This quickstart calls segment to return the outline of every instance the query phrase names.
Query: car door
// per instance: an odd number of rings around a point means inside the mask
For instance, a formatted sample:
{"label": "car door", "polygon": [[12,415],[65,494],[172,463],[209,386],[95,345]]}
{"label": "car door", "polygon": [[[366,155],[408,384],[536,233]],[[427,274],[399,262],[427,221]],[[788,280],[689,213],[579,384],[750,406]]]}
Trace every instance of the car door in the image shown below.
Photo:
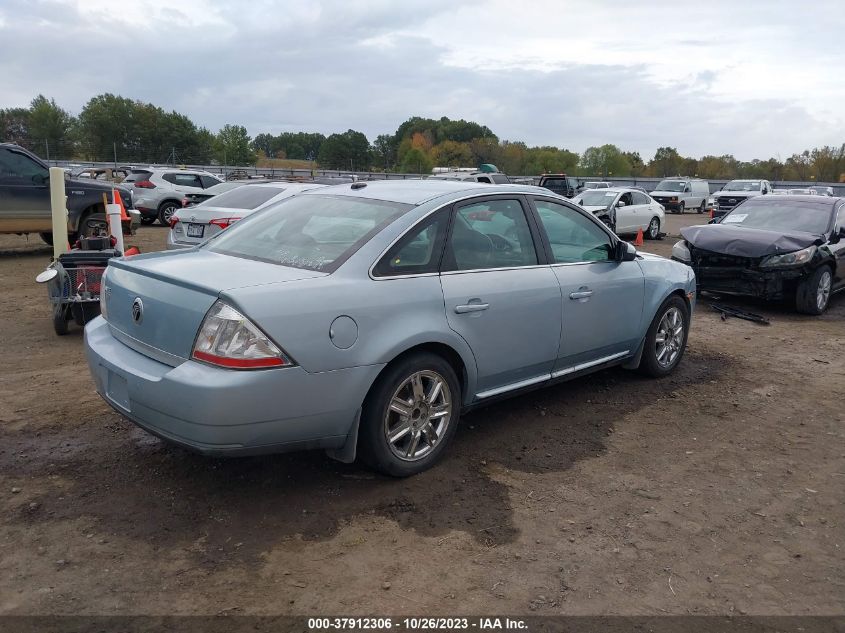
{"label": "car door", "polygon": [[[841,289],[845,288],[845,238],[841,238],[836,244],[830,244],[828,247],[834,255],[836,259],[836,269],[834,273],[834,286]],[[839,208],[834,228],[834,236],[845,228],[845,204],[841,204]]]}
{"label": "car door", "polygon": [[48,169],[25,153],[9,147],[0,147],[0,231],[11,232],[24,232],[51,231],[52,227]]}
{"label": "car door", "polygon": [[549,379],[558,352],[561,322],[561,295],[556,276],[547,264],[543,264],[536,242],[537,230],[530,223],[524,198],[514,195],[478,198],[455,205],[440,275],[448,325],[467,341],[476,358],[478,380],[475,398],[484,398]]}
{"label": "car door", "polygon": [[656,211],[657,203],[653,201],[650,197],[643,193],[636,191],[631,192],[633,200],[633,206],[635,209],[635,225],[632,230],[646,230],[652,218],[657,215]]}
{"label": "car door", "polygon": [[553,371],[553,378],[628,356],[635,352],[643,335],[643,309],[645,286],[644,275],[637,261],[616,261],[615,256],[615,240],[600,223],[573,206],[556,201],[535,197],[533,202],[553,271],[560,282],[562,297],[562,326],[560,347]]}
{"label": "car door", "polygon": [[[616,207],[616,233],[623,234],[632,231],[636,231],[638,224],[638,215],[632,194],[632,192],[622,192],[615,203]],[[624,206],[619,205],[624,202]]]}

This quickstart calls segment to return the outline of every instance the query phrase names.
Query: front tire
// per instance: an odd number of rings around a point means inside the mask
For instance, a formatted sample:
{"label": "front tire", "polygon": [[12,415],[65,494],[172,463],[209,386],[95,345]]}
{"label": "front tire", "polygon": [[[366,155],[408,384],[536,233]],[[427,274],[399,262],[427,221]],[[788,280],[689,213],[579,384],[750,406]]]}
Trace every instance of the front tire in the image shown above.
{"label": "front tire", "polygon": [[679,204],[678,209],[678,213],[680,214],[684,214],[685,212],[685,202],[683,201],[682,200]]}
{"label": "front tire", "polygon": [[62,336],[67,334],[69,329],[68,326],[67,312],[65,306],[59,306],[54,309],[53,316],[53,326],[56,334]]}
{"label": "front tire", "polygon": [[169,226],[169,222],[172,215],[181,207],[175,201],[165,201],[159,208],[158,217],[159,223],[165,226]]}
{"label": "front tire", "polygon": [[662,377],[671,373],[682,359],[686,346],[690,321],[689,310],[685,301],[679,295],[672,295],[665,300],[657,311],[647,332],[639,368],[642,373],[654,377]]}
{"label": "front tire", "polygon": [[832,273],[830,267],[825,265],[820,267],[808,278],[802,281],[798,286],[796,293],[796,308],[798,312],[813,315],[820,315],[827,309],[831,293],[832,279]]}
{"label": "front tire", "polygon": [[647,239],[654,240],[658,239],[660,235],[660,226],[659,217],[653,217],[648,226],[646,231],[646,235]]}
{"label": "front tire", "polygon": [[393,477],[404,477],[416,474],[430,468],[442,455],[456,430],[461,408],[461,391],[459,382],[451,365],[440,356],[426,352],[417,352],[396,361],[383,372],[367,396],[362,411],[359,440],[362,458],[373,469]]}

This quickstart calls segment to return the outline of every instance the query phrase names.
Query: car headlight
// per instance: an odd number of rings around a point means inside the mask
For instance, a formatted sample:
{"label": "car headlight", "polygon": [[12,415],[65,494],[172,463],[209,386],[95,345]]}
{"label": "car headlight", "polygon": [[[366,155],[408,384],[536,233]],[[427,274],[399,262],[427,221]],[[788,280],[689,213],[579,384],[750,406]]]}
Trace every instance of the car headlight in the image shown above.
{"label": "car headlight", "polygon": [[687,263],[691,263],[691,254],[685,240],[680,240],[673,245],[671,254],[672,258]]}
{"label": "car headlight", "polygon": [[100,313],[103,318],[107,320],[107,302],[108,296],[107,279],[108,267],[107,265],[102,274],[100,281],[100,290],[99,301]]}
{"label": "car headlight", "polygon": [[772,255],[765,258],[760,265],[761,268],[779,268],[800,266],[811,260],[816,250],[816,246],[811,246],[801,250],[778,255]]}

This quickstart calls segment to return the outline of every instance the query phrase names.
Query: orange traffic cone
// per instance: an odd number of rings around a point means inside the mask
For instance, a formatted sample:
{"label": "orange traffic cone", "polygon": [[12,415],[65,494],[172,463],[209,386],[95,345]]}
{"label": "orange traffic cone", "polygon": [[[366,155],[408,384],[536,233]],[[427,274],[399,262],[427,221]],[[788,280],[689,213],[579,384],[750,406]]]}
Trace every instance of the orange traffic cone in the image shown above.
{"label": "orange traffic cone", "polygon": [[130,219],[127,213],[123,202],[122,197],[117,190],[113,189],[112,192],[113,203],[119,205],[121,210],[121,220],[124,221]]}
{"label": "orange traffic cone", "polygon": [[636,237],[633,243],[633,245],[639,247],[643,245],[643,232],[642,228],[639,228]]}

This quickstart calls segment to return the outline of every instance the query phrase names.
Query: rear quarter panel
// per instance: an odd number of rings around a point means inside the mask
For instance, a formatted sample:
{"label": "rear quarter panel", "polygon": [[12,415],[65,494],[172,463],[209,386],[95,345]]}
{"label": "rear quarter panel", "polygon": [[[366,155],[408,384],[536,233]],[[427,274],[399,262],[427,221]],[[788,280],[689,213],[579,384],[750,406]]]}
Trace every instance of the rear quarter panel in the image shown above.
{"label": "rear quarter panel", "polygon": [[[221,295],[253,320],[299,364],[308,372],[324,372],[359,366],[386,364],[410,348],[427,343],[439,343],[449,346],[459,354],[467,370],[468,392],[474,387],[476,375],[475,360],[466,342],[448,327],[439,275],[376,280],[337,273],[322,278],[238,289],[225,292]],[[330,334],[334,320],[343,316],[351,318],[357,326],[357,337],[350,347],[342,350],[333,343]]]}

